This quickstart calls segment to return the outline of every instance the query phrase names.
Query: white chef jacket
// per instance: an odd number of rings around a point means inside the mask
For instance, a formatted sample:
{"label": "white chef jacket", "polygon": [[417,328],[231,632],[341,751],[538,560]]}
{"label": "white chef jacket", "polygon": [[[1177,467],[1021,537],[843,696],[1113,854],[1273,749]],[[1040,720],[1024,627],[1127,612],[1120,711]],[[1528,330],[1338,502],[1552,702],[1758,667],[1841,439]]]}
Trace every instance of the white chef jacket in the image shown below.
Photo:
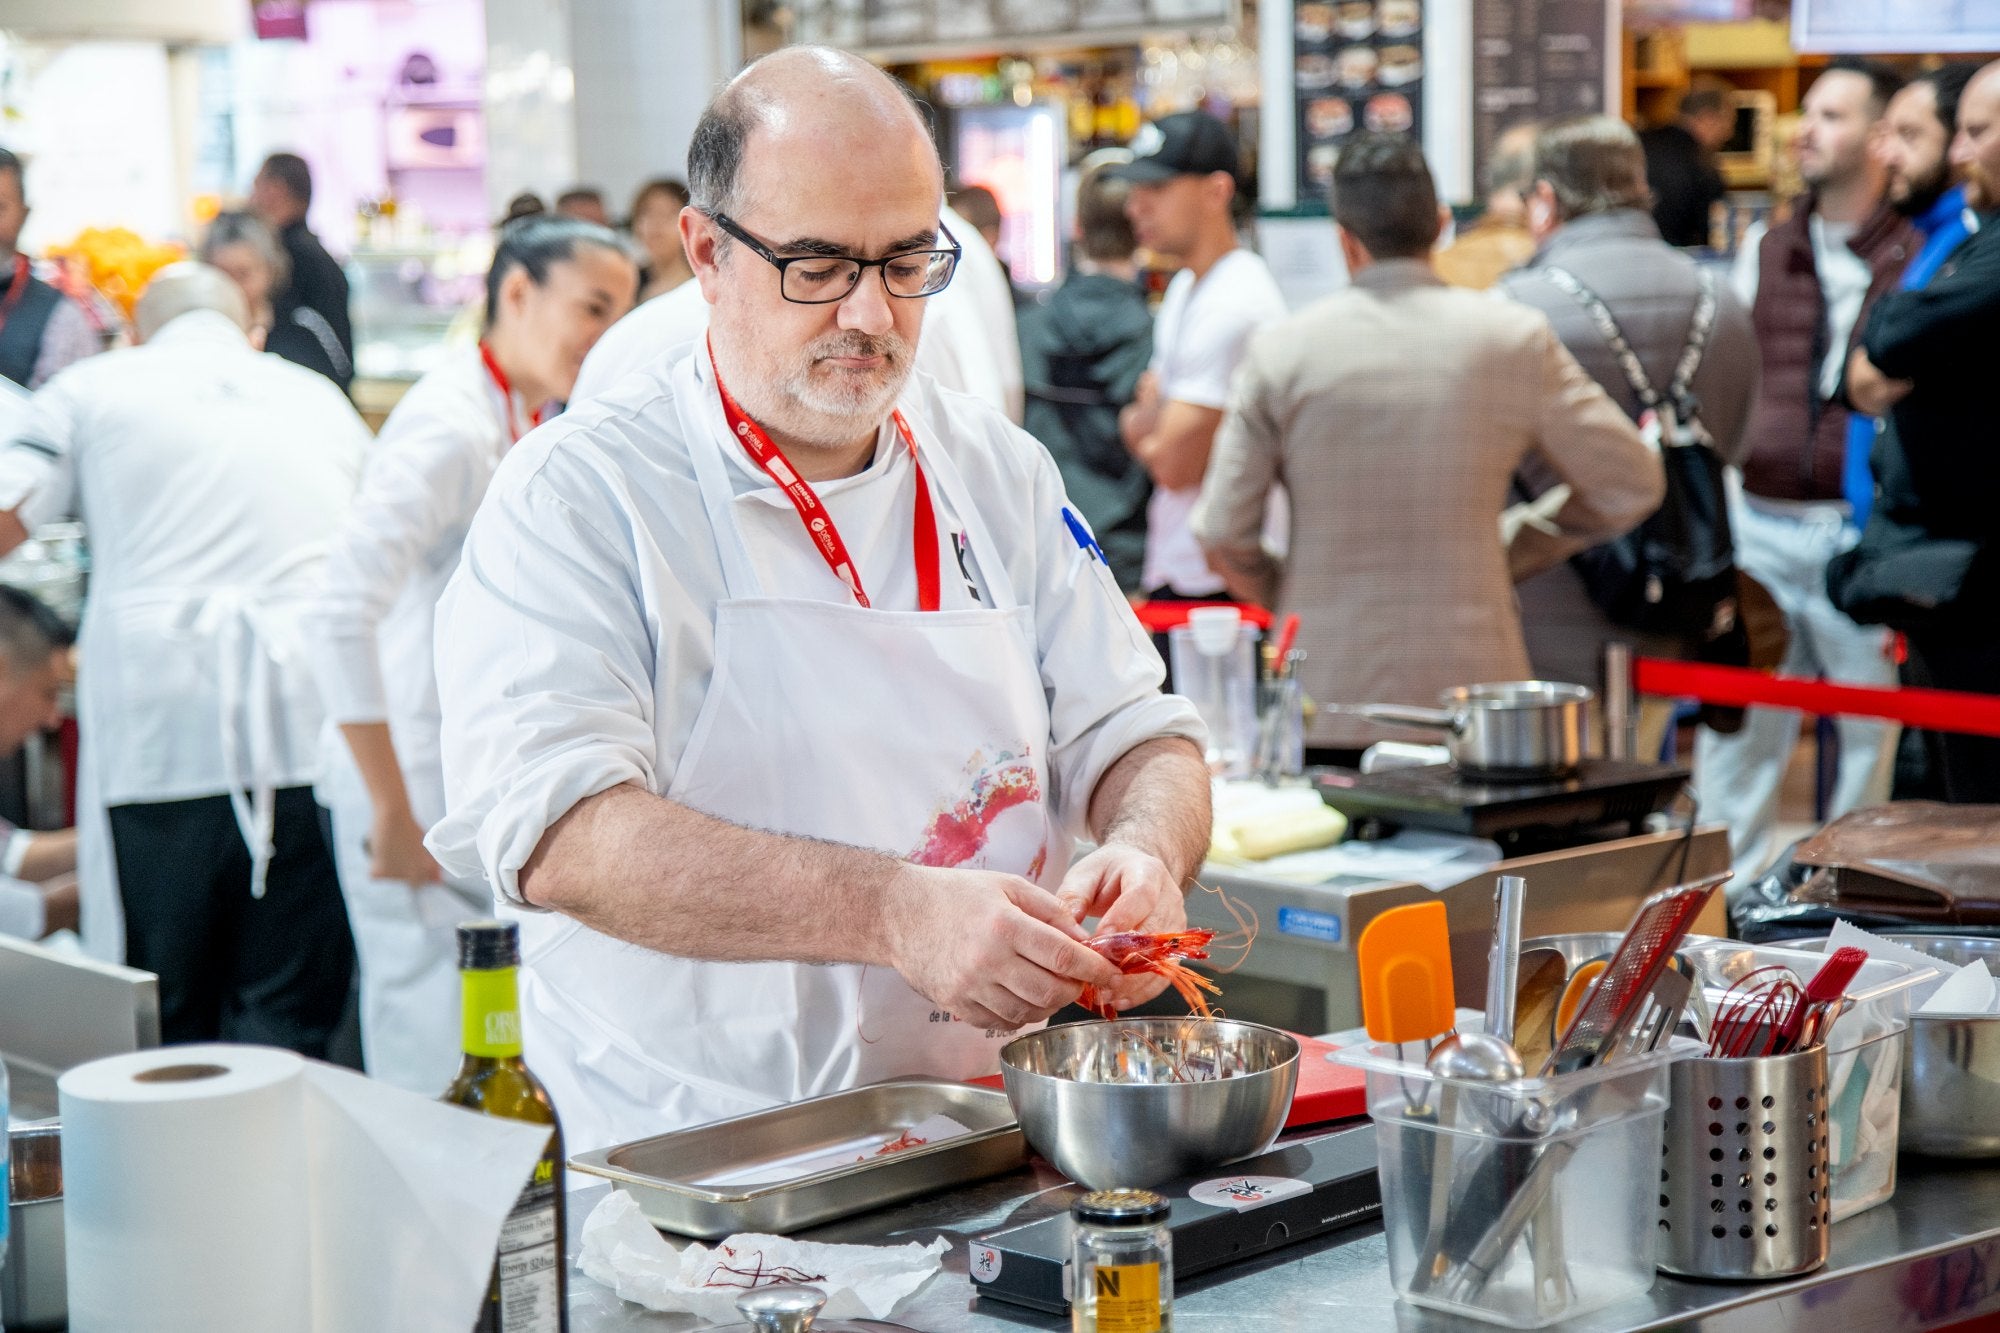
{"label": "white chef jacket", "polygon": [[[725,594],[722,570],[677,416],[671,370],[635,375],[528,436],[503,462],[468,536],[463,559],[439,606],[437,650],[448,814],[427,841],[448,874],[486,877],[501,898],[519,905],[518,873],[549,827],[577,802],[627,780],[666,792],[712,678],[716,606]],[[943,448],[963,474],[1017,592],[1031,607],[1051,717],[1052,810],[1068,832],[1082,831],[1089,798],[1106,769],[1134,746],[1161,735],[1202,739],[1200,719],[1185,699],[1159,694],[1163,665],[1106,567],[1081,549],[1065,523],[1061,477],[1047,451],[990,407],[916,374],[899,404],[920,437]],[[909,455],[887,424],[865,471],[815,488],[850,549],[873,606],[890,611],[917,609],[911,545],[916,481]],[[725,442],[739,525],[761,584],[790,596],[851,605],[852,593],[828,568],[786,497],[727,434],[702,352],[695,354],[705,417]],[[985,605],[971,561],[944,561],[943,610]],[[871,727],[922,724],[920,719],[826,718],[817,724],[852,729],[856,746],[869,746]],[[961,550],[963,527],[934,486],[941,544]]]}
{"label": "white chef jacket", "polygon": [[[950,286],[927,301],[924,329],[918,345],[916,368],[950,389],[968,393],[1000,409],[1017,425],[1023,418],[1023,375],[1010,291],[997,259],[977,231],[946,207],[940,218],[965,248]],[[662,370],[673,365],[707,333],[708,306],[696,281],[692,279],[640,305],[613,325],[588,354],[570,398],[573,403],[596,397],[636,370]]]}
{"label": "white chef jacket", "polygon": [[[324,563],[319,599],[302,620],[329,720],[337,724],[387,722],[407,781],[434,794],[417,808],[441,808],[441,776],[438,771],[439,710],[432,637],[436,604],[457,565],[463,539],[496,468],[513,442],[505,404],[476,346],[459,349],[409,389],[389,417],[367,457],[359,488]],[[513,421],[532,422],[532,412],[513,394]]]}
{"label": "white chef jacket", "polygon": [[26,419],[30,397],[26,391],[0,375],[0,442],[12,439]]}
{"label": "white chef jacket", "polygon": [[[187,618],[190,605],[211,590],[264,586],[305,570],[331,535],[353,492],[369,431],[346,398],[325,377],[252,349],[234,323],[218,312],[194,311],[171,321],[143,345],[87,358],[53,377],[35,396],[28,421],[0,455],[0,511],[17,508],[27,529],[76,513],[89,530],[93,576],[83,618],[79,692],[106,699],[116,711],[113,723],[83,738],[101,760],[97,771],[104,804],[193,798],[227,791],[215,650]],[[319,711],[316,690],[303,660],[279,663],[267,777],[280,787],[308,784],[317,770]]]}

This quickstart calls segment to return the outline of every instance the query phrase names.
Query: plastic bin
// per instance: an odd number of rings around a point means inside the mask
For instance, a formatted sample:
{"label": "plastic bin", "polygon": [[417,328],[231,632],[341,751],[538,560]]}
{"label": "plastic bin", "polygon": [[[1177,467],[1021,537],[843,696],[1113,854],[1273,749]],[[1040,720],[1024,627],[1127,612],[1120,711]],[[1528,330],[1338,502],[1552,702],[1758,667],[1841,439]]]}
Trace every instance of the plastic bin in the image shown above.
{"label": "plastic bin", "polygon": [[[1912,988],[1936,976],[1935,970],[1911,968],[1897,962],[1871,959],[1863,965],[1847,993],[1853,1003],[1827,1033],[1830,1154],[1834,1184],[1831,1220],[1837,1223],[1893,1196],[1901,1115],[1901,1093]],[[1756,968],[1780,963],[1793,971],[1802,986],[1826,959],[1814,950],[1752,945],[1724,940],[1686,946],[1681,952],[1713,983],[1703,988],[1711,1010],[1718,1007],[1729,984]]]}
{"label": "plastic bin", "polygon": [[1398,1294],[1413,1304],[1517,1328],[1540,1327],[1639,1295],[1654,1283],[1658,1208],[1656,1171],[1632,1166],[1660,1161],[1670,1062],[1698,1051],[1693,1042],[1674,1042],[1664,1049],[1560,1077],[1493,1083],[1438,1079],[1393,1046],[1374,1044],[1343,1049],[1337,1059],[1366,1070],[1368,1106],[1377,1126],[1379,1165],[1391,1277]]}

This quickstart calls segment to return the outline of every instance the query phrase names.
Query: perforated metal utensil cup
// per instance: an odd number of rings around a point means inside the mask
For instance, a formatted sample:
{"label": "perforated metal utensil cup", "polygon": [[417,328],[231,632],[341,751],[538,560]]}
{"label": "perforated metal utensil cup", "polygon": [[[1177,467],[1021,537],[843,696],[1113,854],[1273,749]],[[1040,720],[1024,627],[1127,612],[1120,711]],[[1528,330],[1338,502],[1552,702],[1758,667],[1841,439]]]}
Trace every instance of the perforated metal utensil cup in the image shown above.
{"label": "perforated metal utensil cup", "polygon": [[1828,1259],[1831,1220],[1826,1053],[1823,1045],[1785,1056],[1738,1059],[1692,1058],[1672,1065],[1660,1184],[1659,1268],[1672,1273],[1699,1278],[1766,1279],[1809,1273]]}

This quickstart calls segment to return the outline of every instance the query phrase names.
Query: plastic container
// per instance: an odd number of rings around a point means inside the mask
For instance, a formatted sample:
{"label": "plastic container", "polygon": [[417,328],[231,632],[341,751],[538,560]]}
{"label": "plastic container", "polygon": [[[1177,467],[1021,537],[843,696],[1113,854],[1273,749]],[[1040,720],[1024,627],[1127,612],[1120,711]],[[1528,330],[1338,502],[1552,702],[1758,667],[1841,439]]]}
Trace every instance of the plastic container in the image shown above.
{"label": "plastic container", "polygon": [[1666,1048],[1564,1076],[1497,1083],[1439,1079],[1391,1045],[1348,1047],[1336,1058],[1366,1070],[1368,1106],[1376,1125],[1385,1228],[1392,1281],[1399,1295],[1413,1304],[1517,1328],[1541,1327],[1637,1296],[1654,1283],[1658,1206],[1655,1173],[1632,1166],[1660,1160],[1670,1064],[1697,1051],[1693,1042],[1671,1042]]}
{"label": "plastic container", "polygon": [[1212,775],[1227,778],[1250,776],[1258,740],[1256,645],[1261,632],[1243,621],[1234,607],[1214,607],[1191,610],[1188,624],[1172,628],[1168,634],[1173,691],[1191,701],[1208,729],[1206,756]]}
{"label": "plastic container", "polygon": [[[1937,974],[1932,970],[1911,968],[1899,962],[1871,959],[1864,963],[1847,992],[1852,1005],[1834,1024],[1826,1036],[1831,1167],[1834,1182],[1831,1218],[1836,1223],[1889,1199],[1894,1194],[1901,1119],[1901,1095],[1912,989]],[[1704,988],[1711,1012],[1718,1007],[1730,983],[1756,968],[1780,963],[1793,971],[1802,986],[1826,959],[1816,950],[1751,945],[1725,940],[1689,945],[1681,951],[1711,983]]]}

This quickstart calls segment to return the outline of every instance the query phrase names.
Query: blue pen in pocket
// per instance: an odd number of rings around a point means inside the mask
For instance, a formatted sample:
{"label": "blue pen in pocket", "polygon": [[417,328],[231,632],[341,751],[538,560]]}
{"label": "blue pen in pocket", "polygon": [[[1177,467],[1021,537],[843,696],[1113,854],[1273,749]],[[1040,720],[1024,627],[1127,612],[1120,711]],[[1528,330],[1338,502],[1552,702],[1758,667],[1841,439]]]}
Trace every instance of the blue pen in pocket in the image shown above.
{"label": "blue pen in pocket", "polygon": [[1106,557],[1088,528],[1072,510],[1066,506],[1062,509],[1062,517],[1071,534],[1081,550],[1093,556],[1101,563],[1108,564]]}

